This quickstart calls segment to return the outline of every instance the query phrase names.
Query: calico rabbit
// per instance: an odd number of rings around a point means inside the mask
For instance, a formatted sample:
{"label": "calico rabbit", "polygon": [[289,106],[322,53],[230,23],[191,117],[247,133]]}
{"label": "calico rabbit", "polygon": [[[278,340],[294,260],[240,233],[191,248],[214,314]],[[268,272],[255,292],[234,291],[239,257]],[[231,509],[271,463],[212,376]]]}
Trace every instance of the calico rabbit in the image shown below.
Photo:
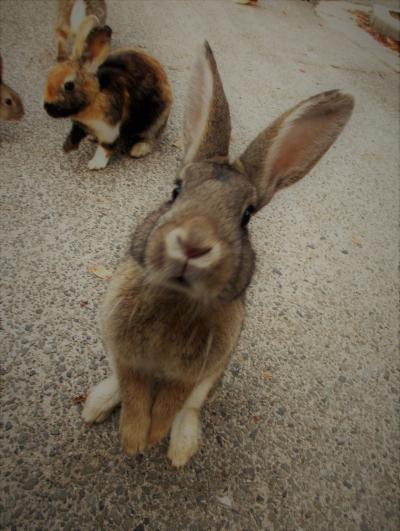
{"label": "calico rabbit", "polygon": [[65,61],[68,57],[68,46],[70,42],[75,36],[80,24],[86,16],[95,15],[102,26],[106,23],[106,17],[107,13],[105,0],[58,0],[57,20],[57,24],[55,28],[55,32],[57,45],[57,61]]}
{"label": "calico rabbit", "polygon": [[2,70],[2,59],[0,54],[0,120],[9,121],[14,121],[19,120],[23,117],[24,113],[24,107],[21,99],[17,93],[7,85],[3,83]]}
{"label": "calico rabbit", "polygon": [[80,24],[70,59],[60,62],[52,68],[48,76],[44,96],[44,108],[51,117],[58,118],[70,117],[73,123],[72,128],[63,146],[65,153],[77,149],[82,139],[89,133],[97,139],[98,145],[95,155],[88,164],[89,169],[98,169],[105,168],[114,150],[127,151],[133,157],[141,157],[150,152],[166,124],[172,103],[172,92],[165,72],[159,62],[144,51],[126,48],[110,52],[111,30],[108,26],[101,26],[95,16],[88,16]]}
{"label": "calico rabbit", "polygon": [[210,391],[220,379],[237,344],[244,317],[246,290],[252,278],[255,259],[247,227],[252,216],[269,203],[275,193],[303,178],[334,142],[350,117],[354,98],[337,90],[321,93],[303,101],[283,114],[255,138],[239,158],[231,164],[228,157],[231,128],[229,108],[212,51],[207,42],[194,71],[185,118],[185,154],[171,199],[150,214],[138,227],[133,235],[129,251],[112,278],[101,313],[101,323],[105,346],[111,358],[112,374],[91,391],[84,406],[83,418],[87,423],[102,422],[121,401],[120,431],[123,447],[128,454],[139,452],[161,440],[170,432],[168,456],[174,466],[183,466],[197,450],[200,439],[200,410]]}

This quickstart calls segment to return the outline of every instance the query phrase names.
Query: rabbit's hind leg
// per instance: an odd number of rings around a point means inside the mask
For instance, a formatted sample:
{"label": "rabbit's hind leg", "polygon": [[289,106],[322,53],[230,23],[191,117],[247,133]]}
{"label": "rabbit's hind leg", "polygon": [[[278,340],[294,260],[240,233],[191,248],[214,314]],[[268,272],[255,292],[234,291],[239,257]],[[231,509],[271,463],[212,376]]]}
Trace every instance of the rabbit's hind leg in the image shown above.
{"label": "rabbit's hind leg", "polygon": [[121,400],[118,379],[116,374],[113,374],[92,389],[87,398],[82,413],[82,419],[87,423],[99,423],[105,420],[116,406],[120,403]]}

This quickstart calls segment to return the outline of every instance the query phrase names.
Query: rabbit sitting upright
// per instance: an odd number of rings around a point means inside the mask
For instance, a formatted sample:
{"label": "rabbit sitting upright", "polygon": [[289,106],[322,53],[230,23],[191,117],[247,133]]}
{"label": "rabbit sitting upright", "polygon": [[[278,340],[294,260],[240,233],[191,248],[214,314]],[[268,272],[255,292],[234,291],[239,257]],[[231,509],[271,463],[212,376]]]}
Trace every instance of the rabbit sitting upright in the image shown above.
{"label": "rabbit sitting upright", "polygon": [[0,54],[0,120],[9,121],[15,121],[19,120],[23,117],[24,113],[24,107],[21,99],[17,93],[7,85],[3,83],[2,74],[2,58]]}
{"label": "rabbit sitting upright", "polygon": [[149,215],[136,229],[127,255],[114,274],[100,315],[105,346],[111,358],[112,374],[90,392],[83,410],[83,419],[89,423],[102,421],[121,402],[120,432],[124,449],[130,455],[158,442],[171,431],[168,456],[174,466],[183,466],[197,450],[200,438],[199,412],[209,392],[222,376],[237,343],[244,318],[246,290],[253,276],[255,257],[246,228],[250,218],[269,202],[277,191],[300,180],[317,162],[336,139],[350,117],[353,107],[353,97],[336,90],[319,94],[300,103],[277,119],[253,141],[235,162],[229,163],[228,156],[231,129],[229,109],[212,51],[206,43],[194,72],[185,119],[185,155],[171,199]]}
{"label": "rabbit sitting upright", "polygon": [[114,150],[128,151],[132,157],[141,157],[150,152],[166,124],[172,104],[172,94],[166,73],[158,61],[143,51],[129,48],[117,50],[110,53],[111,27],[99,25],[96,17],[92,15],[85,18],[79,26],[70,59],[58,63],[50,72],[46,83],[44,99],[44,108],[51,117],[58,118],[70,117],[73,123],[72,128],[63,146],[65,152],[77,149],[82,139],[89,133],[97,139],[98,146],[94,156],[88,164],[89,169],[98,169],[105,168]]}

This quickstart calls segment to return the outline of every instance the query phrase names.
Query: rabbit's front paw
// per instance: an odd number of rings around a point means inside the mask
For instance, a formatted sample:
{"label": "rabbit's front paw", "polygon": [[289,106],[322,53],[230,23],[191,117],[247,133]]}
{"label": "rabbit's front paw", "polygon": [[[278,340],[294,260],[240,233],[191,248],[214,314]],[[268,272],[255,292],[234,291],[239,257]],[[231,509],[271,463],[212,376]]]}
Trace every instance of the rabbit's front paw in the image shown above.
{"label": "rabbit's front paw", "polygon": [[88,164],[88,168],[91,170],[97,170],[105,168],[107,166],[109,159],[109,155],[105,149],[100,145],[99,145],[96,150],[95,154]]}
{"label": "rabbit's front paw", "polygon": [[173,466],[178,467],[184,466],[197,451],[199,447],[200,439],[200,425],[198,415],[198,411],[194,409],[189,409],[187,408],[180,411],[176,416],[172,426],[170,442],[168,453],[168,457],[171,461]]}
{"label": "rabbit's front paw", "polygon": [[78,149],[79,145],[80,144],[73,143],[69,136],[67,137],[63,145],[63,150],[65,153],[69,153],[70,152]]}

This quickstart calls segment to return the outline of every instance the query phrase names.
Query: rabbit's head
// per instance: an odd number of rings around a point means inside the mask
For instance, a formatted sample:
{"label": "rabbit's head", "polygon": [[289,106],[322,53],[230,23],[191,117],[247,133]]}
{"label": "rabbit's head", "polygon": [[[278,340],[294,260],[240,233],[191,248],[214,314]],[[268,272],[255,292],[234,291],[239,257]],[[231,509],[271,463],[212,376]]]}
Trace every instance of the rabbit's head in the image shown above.
{"label": "rabbit's head", "polygon": [[9,121],[19,120],[23,117],[24,113],[24,107],[21,99],[17,93],[12,89],[6,85],[2,81],[2,59],[0,55],[0,120],[4,120]]}
{"label": "rabbit's head", "polygon": [[179,173],[171,201],[149,216],[134,235],[131,250],[132,254],[144,268],[149,282],[184,292],[197,299],[212,300],[230,300],[241,295],[249,284],[254,268],[254,255],[250,242],[247,227],[250,218],[270,201],[275,192],[294,183],[306,175],[333,143],[350,117],[353,107],[353,98],[336,90],[323,93],[307,99],[285,113],[258,135],[237,160],[230,164],[228,157],[231,127],[229,109],[215,60],[210,46],[206,43],[194,71],[185,118],[185,151],[183,165]]}
{"label": "rabbit's head", "polygon": [[109,54],[112,30],[109,26],[100,26],[96,17],[92,15],[85,18],[79,26],[70,59],[64,57],[49,72],[45,88],[44,101],[44,108],[49,115],[55,118],[68,117],[77,114],[93,101],[99,90],[99,82],[96,76],[97,69],[104,61]]}

